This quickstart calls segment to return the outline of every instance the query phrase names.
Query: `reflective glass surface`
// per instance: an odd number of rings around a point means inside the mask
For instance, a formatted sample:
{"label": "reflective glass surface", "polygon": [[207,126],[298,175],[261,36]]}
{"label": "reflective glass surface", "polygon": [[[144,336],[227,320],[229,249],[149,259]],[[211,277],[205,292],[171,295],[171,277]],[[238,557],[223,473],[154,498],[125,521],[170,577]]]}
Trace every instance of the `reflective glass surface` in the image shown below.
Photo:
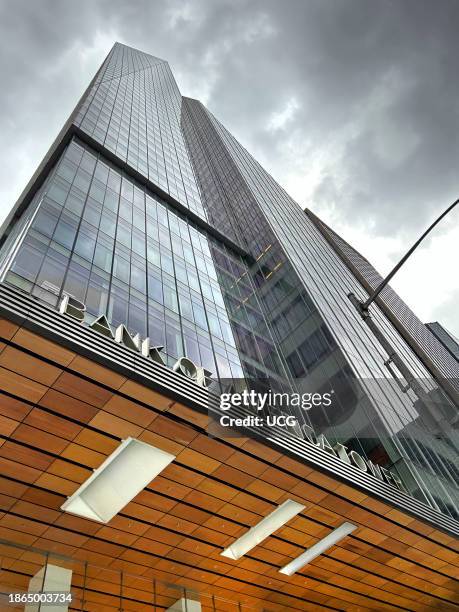
{"label": "reflective glass surface", "polygon": [[74,123],[106,148],[198,215],[206,217],[180,129],[180,116],[181,96],[167,62],[116,43],[100,70],[95,80],[77,112]]}
{"label": "reflective glass surface", "polygon": [[327,381],[359,380],[359,399],[349,396],[345,405],[323,414],[323,410],[307,412],[308,420],[334,442],[346,443],[369,458],[379,456],[379,460],[399,471],[412,492],[445,512],[458,516],[458,472],[452,468],[457,457],[458,441],[454,425],[457,411],[421,362],[378,308],[374,306],[374,316],[378,325],[408,366],[428,397],[442,397],[433,409],[410,390],[403,393],[385,365],[387,355],[360,318],[347,296],[351,292],[364,299],[365,293],[355,277],[300,208],[221,123],[199,101],[183,98],[182,125],[210,221],[223,224],[229,235],[244,245],[257,260],[256,285],[267,322],[286,361],[290,375],[307,378],[308,385],[320,390]]}
{"label": "reflective glass surface", "polygon": [[[415,354],[378,309],[373,310],[378,324],[432,399],[441,395],[436,414],[410,390],[403,393],[384,365],[387,355],[360,319],[346,295],[351,291],[365,298],[361,285],[297,204],[198,101],[181,98],[167,62],[116,43],[74,114],[74,123],[100,145],[97,150],[75,138],[70,142],[8,237],[1,254],[7,282],[55,307],[65,292],[86,303],[89,319],[104,313],[112,325],[126,324],[130,331],[162,346],[169,365],[184,354],[211,371],[215,379],[242,378],[267,379],[274,388],[325,392],[332,388],[340,391],[331,408],[315,407],[297,414],[301,422],[326,435],[332,444],[340,443],[398,474],[410,493],[448,514],[458,517],[457,440],[451,423],[455,411]],[[213,226],[247,251],[245,257],[213,238]],[[163,191],[156,191],[135,180],[139,174]],[[204,219],[199,228],[187,210]],[[167,202],[156,193],[169,194]]]}

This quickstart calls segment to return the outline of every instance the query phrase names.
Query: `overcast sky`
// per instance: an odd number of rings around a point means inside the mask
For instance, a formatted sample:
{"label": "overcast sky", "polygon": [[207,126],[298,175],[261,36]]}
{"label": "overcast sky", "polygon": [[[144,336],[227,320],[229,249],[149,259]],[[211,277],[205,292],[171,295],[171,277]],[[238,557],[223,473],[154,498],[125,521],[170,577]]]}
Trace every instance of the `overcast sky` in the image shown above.
{"label": "overcast sky", "polygon": [[[313,210],[359,250],[383,273],[387,272],[422,231],[459,193],[459,155],[458,0],[290,0],[128,1],[124,0],[58,1],[0,0],[1,95],[0,130],[2,137],[0,172],[0,215],[3,220],[115,40],[168,60],[183,94],[200,99],[298,201]],[[435,232],[391,284],[423,321],[438,320],[459,336],[459,207]]]}

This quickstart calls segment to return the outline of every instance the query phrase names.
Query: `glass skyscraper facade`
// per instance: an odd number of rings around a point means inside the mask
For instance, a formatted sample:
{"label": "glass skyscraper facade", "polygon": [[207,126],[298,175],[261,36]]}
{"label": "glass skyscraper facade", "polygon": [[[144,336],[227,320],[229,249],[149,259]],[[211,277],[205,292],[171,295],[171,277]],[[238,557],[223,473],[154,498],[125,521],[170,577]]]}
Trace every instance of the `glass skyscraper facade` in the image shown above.
{"label": "glass skyscraper facade", "polygon": [[[434,376],[409,341],[409,329],[403,337],[378,305],[373,308],[374,319],[431,400],[431,404],[393,378],[386,366],[387,354],[359,317],[347,296],[351,291],[361,298],[367,296],[361,282],[309,217],[200,102],[182,97],[166,61],[116,43],[69,120],[72,129],[32,197],[23,200],[7,222],[1,254],[2,281],[56,308],[65,293],[86,304],[88,322],[104,313],[112,325],[126,324],[129,331],[164,347],[163,355],[170,366],[183,354],[209,370],[216,381],[228,379],[266,379],[278,389],[319,391],[338,390],[332,407],[315,407],[298,415],[313,430],[396,473],[409,493],[444,513],[458,519],[457,441],[454,426],[457,409],[453,392],[459,377],[457,366],[448,361],[441,371],[445,380]],[[426,330],[434,348],[440,343]]]}
{"label": "glass skyscraper facade", "polygon": [[436,337],[450,354],[457,360],[459,361],[459,343],[458,339],[454,336],[438,322],[433,322],[425,324],[429,329]]}

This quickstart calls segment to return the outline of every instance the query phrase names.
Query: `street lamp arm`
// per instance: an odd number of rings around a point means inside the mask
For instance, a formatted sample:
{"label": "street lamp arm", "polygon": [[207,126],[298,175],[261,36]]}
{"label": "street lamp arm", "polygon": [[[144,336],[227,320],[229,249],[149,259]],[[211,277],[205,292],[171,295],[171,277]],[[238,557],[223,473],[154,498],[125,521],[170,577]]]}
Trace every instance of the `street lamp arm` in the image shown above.
{"label": "street lamp arm", "polygon": [[422,241],[441,220],[459,203],[459,199],[456,199],[427,229],[413,245],[409,250],[390,272],[381,282],[378,286],[368,298],[361,306],[362,311],[367,311],[371,304],[386,286],[400,268],[407,260]]}

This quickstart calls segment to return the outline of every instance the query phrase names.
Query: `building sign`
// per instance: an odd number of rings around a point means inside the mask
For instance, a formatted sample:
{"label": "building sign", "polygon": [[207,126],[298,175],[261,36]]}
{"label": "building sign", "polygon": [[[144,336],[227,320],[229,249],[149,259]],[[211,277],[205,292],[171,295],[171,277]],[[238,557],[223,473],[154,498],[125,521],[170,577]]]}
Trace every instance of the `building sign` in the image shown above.
{"label": "building sign", "polygon": [[[223,427],[253,428],[276,427],[283,428],[288,435],[303,439],[307,443],[319,448],[360,471],[371,475],[403,491],[405,490],[399,477],[389,470],[364,458],[357,452],[340,443],[332,445],[324,434],[317,435],[311,427],[305,423],[300,424],[296,415],[284,411],[285,408],[298,407],[308,410],[315,406],[331,406],[333,391],[325,393],[305,393],[305,394],[265,391],[260,393],[252,389],[236,393],[229,392],[220,394],[220,409],[223,413],[219,419],[219,424]],[[241,408],[245,416],[231,417],[230,412],[234,406]]]}
{"label": "building sign", "polygon": [[317,436],[310,426],[303,424],[301,428],[304,438],[309,442],[334,456],[344,462],[355,467],[362,472],[371,474],[380,480],[384,481],[400,490],[405,491],[400,478],[393,472],[377,464],[368,459],[364,459],[361,455],[354,450],[348,450],[348,447],[340,443],[333,445],[329,442],[325,435],[321,434]]}
{"label": "building sign", "polygon": [[[332,446],[323,433],[316,436],[312,428],[304,424],[300,427],[293,416],[283,413],[271,423],[268,418],[266,422],[260,417],[247,416],[252,420],[246,422],[242,419],[231,419],[231,421],[241,421],[241,423],[221,421],[221,425],[254,426],[266,424],[279,426],[284,426],[289,434],[299,437],[329,453],[340,460],[355,467],[361,471],[371,474],[380,480],[384,481],[400,490],[404,490],[401,480],[397,475],[383,467],[363,458],[360,454],[339,443]],[[126,346],[158,364],[166,366],[161,353],[163,346],[153,346],[148,338],[141,339],[139,332],[133,336],[123,323],[114,329],[110,324],[106,316],[101,314],[87,326],[117,343]],[[171,369],[176,372],[192,380],[201,387],[207,388],[210,382],[211,372],[201,366],[197,365],[187,357],[183,356],[178,359]],[[86,305],[70,295],[64,295],[59,306],[59,312],[69,316],[81,323],[85,323]],[[222,394],[221,401],[225,400],[222,409],[226,410],[233,405],[240,405],[226,394]],[[294,433],[288,430],[293,429]]]}
{"label": "building sign", "polygon": [[[149,338],[141,339],[140,334],[132,335],[124,324],[122,324],[115,328],[111,326],[106,316],[102,314],[98,316],[95,320],[88,324],[89,328],[94,330],[118,343],[123,345],[135,351],[161,365],[166,366],[161,353],[163,346],[156,346],[152,345]],[[211,372],[202,366],[196,365],[193,361],[182,355],[172,367],[173,371],[181,374],[192,380],[202,387],[207,388],[210,381]],[[59,313],[67,315],[82,323],[85,323],[85,316],[86,308],[85,304],[73,297],[65,294],[62,298],[59,307]]]}

